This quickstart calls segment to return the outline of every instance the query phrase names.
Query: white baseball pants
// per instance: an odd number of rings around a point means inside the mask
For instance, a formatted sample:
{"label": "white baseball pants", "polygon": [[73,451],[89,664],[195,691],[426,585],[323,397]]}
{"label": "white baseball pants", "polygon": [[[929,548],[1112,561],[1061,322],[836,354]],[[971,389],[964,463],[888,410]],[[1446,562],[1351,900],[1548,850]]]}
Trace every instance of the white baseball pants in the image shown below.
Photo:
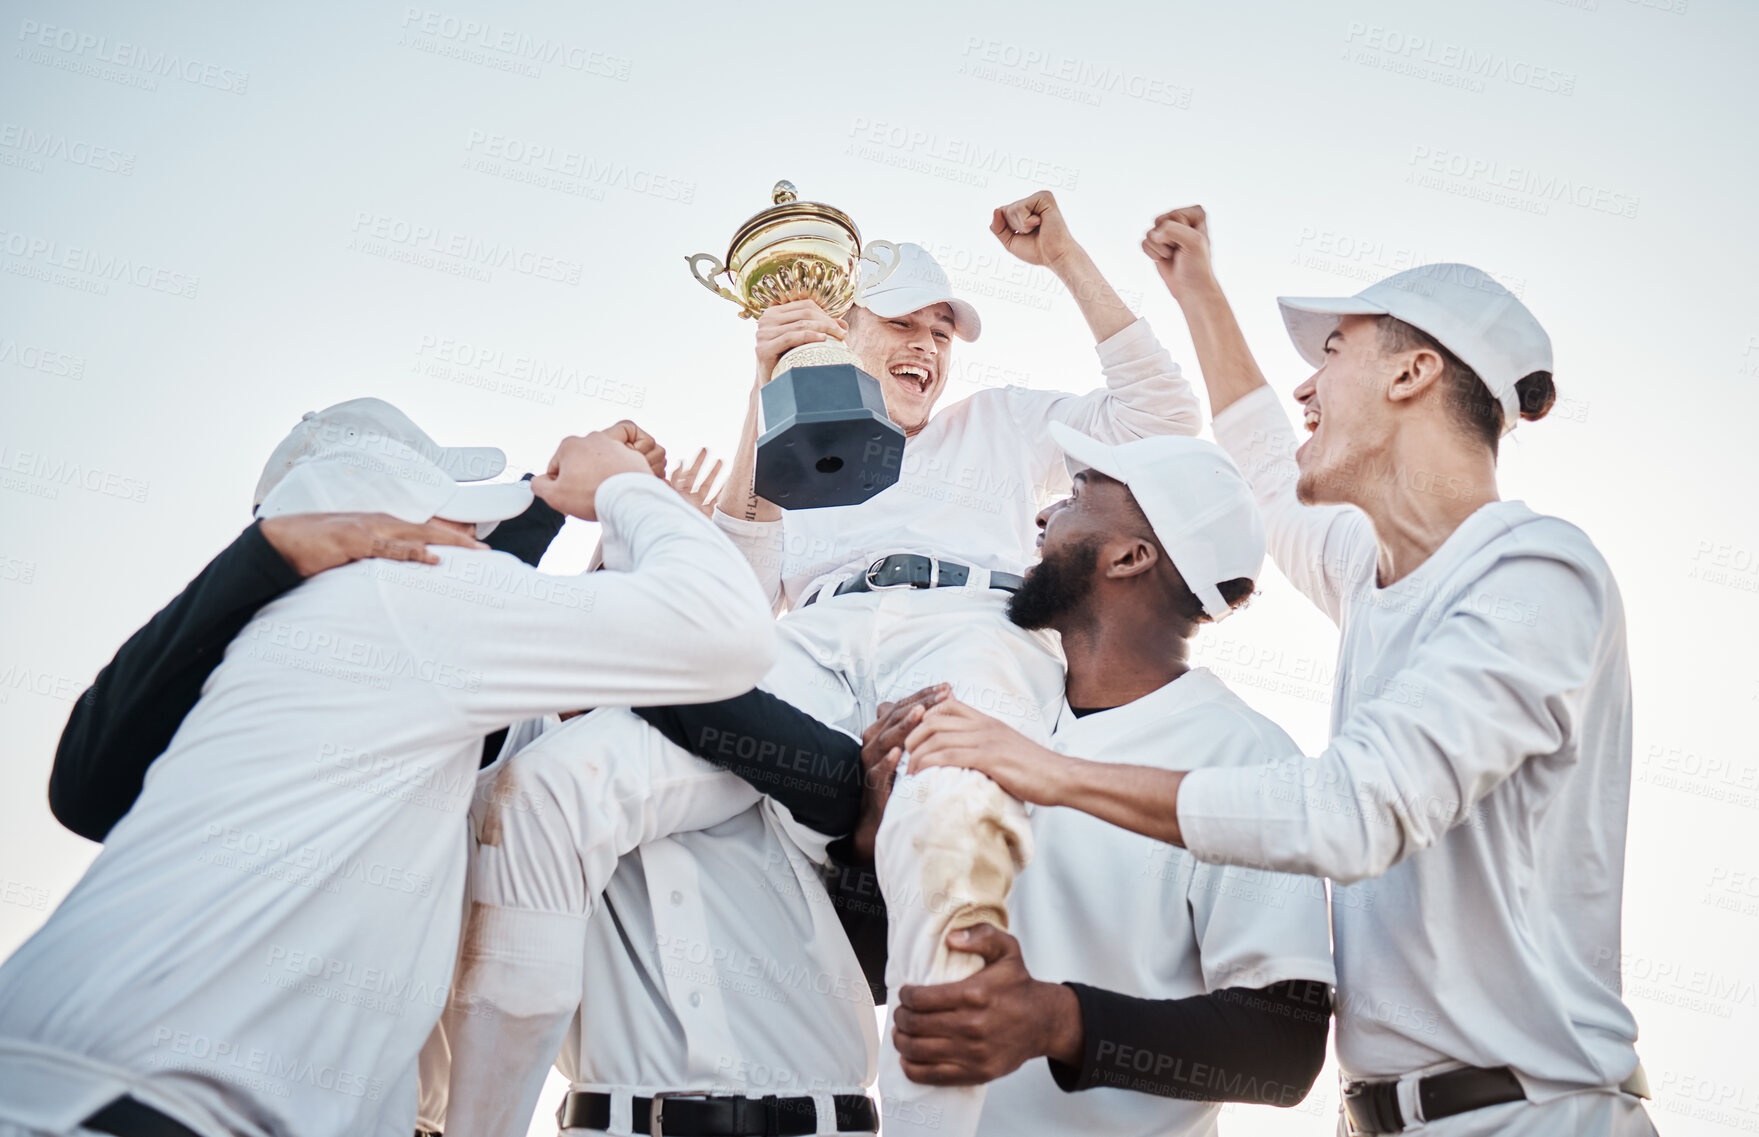
{"label": "white baseball pants", "polygon": [[459,954],[454,997],[443,1017],[451,1069],[445,1126],[448,1137],[524,1137],[546,1075],[582,998],[586,926],[621,856],[656,838],[719,824],[752,806],[760,796],[746,781],[684,751],[626,709],[599,709],[554,727],[500,765],[489,793],[480,795],[472,810],[478,841],[470,872],[471,903]]}
{"label": "white baseball pants", "polygon": [[[1062,699],[1066,669],[1053,635],[1018,629],[1006,616],[1007,593],[992,589],[946,588],[856,593],[823,599],[780,620],[782,653],[761,686],[830,724],[857,735],[874,719],[879,703],[898,700],[934,683],[949,682],[956,697],[1046,744]],[[987,921],[1007,928],[1006,902],[1016,873],[1031,856],[1031,836],[1024,808],[983,775],[971,771],[940,768],[898,778],[878,839],[875,868],[889,910],[887,985],[894,1007],[899,986],[952,982],[977,972],[982,959],[944,946],[949,931]],[[952,1137],[976,1132],[985,1087],[923,1087],[906,1079],[891,1041],[890,1008],[882,1038],[878,1080],[886,1137],[923,1133]]]}

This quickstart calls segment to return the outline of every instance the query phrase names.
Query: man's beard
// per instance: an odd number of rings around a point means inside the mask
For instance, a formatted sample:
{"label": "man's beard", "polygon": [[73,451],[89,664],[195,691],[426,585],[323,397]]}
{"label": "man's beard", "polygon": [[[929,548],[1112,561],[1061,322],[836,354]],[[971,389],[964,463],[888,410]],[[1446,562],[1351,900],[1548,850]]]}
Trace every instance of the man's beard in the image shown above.
{"label": "man's beard", "polygon": [[1048,628],[1086,602],[1093,590],[1092,570],[1099,548],[1097,539],[1075,543],[1058,554],[1044,556],[1027,576],[1023,585],[1009,600],[1007,610],[1010,620],[1027,631]]}

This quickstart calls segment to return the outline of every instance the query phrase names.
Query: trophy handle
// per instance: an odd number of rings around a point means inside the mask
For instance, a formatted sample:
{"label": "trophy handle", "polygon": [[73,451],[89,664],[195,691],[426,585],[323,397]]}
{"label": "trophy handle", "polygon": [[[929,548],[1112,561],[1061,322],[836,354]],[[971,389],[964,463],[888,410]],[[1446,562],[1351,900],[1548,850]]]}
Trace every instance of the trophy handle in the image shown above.
{"label": "trophy handle", "polygon": [[[877,285],[885,280],[901,264],[902,252],[898,245],[891,241],[876,239],[867,242],[862,250],[860,259],[867,260],[878,266],[879,271],[872,280],[864,282],[863,288]],[[876,250],[887,250],[890,254],[889,260],[883,262],[870,254]]]}
{"label": "trophy handle", "polygon": [[[694,279],[711,292],[734,303],[743,310],[747,307],[738,297],[726,288],[714,282],[712,278],[728,271],[718,258],[709,253],[700,253],[686,258]],[[710,273],[703,274],[701,262],[705,262],[714,267]]]}

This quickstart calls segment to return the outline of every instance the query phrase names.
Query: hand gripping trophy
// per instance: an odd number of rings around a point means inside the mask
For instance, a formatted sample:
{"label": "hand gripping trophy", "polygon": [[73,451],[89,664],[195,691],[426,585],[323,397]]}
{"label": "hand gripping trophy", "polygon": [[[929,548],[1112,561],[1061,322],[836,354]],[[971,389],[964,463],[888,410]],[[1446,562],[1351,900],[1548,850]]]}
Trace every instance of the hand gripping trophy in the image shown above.
{"label": "hand gripping trophy", "polygon": [[[905,435],[887,416],[880,382],[860,369],[854,354],[841,344],[833,341],[797,347],[783,355],[761,394],[763,430],[757,445],[754,487],[760,496],[788,510],[859,504],[894,484],[899,477]],[[832,317],[841,317],[860,297],[859,261],[867,260],[880,267],[871,284],[884,280],[899,263],[900,251],[893,242],[874,240],[864,246],[855,222],[843,212],[823,203],[799,201],[795,187],[784,179],[773,187],[773,205],[747,220],[734,235],[724,262],[705,252],[686,258],[697,281],[709,290],[739,306],[741,317],[756,317],[772,305],[810,298]],[[884,250],[890,257],[883,262],[869,254]],[[726,275],[732,290],[714,279]]]}

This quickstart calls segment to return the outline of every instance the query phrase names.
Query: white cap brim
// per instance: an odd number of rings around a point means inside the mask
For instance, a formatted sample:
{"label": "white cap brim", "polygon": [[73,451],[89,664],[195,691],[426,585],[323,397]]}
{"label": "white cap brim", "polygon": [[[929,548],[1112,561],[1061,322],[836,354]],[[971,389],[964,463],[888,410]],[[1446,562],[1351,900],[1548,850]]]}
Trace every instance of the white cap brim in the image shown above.
{"label": "white cap brim", "polygon": [[882,289],[863,297],[858,303],[876,315],[887,319],[899,317],[939,303],[946,303],[952,308],[955,334],[964,342],[975,342],[981,333],[981,321],[975,308],[969,303],[940,290],[925,288],[899,288],[888,290]]}
{"label": "white cap brim", "polygon": [[1054,421],[1049,424],[1052,438],[1068,457],[1071,476],[1083,469],[1092,469],[1121,483],[1128,480],[1111,447],[1060,422]]}
{"label": "white cap brim", "polygon": [[497,477],[504,472],[507,463],[504,451],[495,447],[441,447],[438,454],[430,460],[456,482],[475,482],[484,481]]}
{"label": "white cap brim", "polygon": [[530,482],[521,481],[512,483],[478,484],[460,484],[453,495],[435,511],[434,517],[465,523],[497,522],[520,515],[531,505],[533,498]]}
{"label": "white cap brim", "polygon": [[1385,315],[1387,309],[1359,297],[1278,297],[1277,301],[1288,333],[1297,351],[1308,364],[1316,368],[1323,366],[1325,342],[1337,327],[1342,315]]}

